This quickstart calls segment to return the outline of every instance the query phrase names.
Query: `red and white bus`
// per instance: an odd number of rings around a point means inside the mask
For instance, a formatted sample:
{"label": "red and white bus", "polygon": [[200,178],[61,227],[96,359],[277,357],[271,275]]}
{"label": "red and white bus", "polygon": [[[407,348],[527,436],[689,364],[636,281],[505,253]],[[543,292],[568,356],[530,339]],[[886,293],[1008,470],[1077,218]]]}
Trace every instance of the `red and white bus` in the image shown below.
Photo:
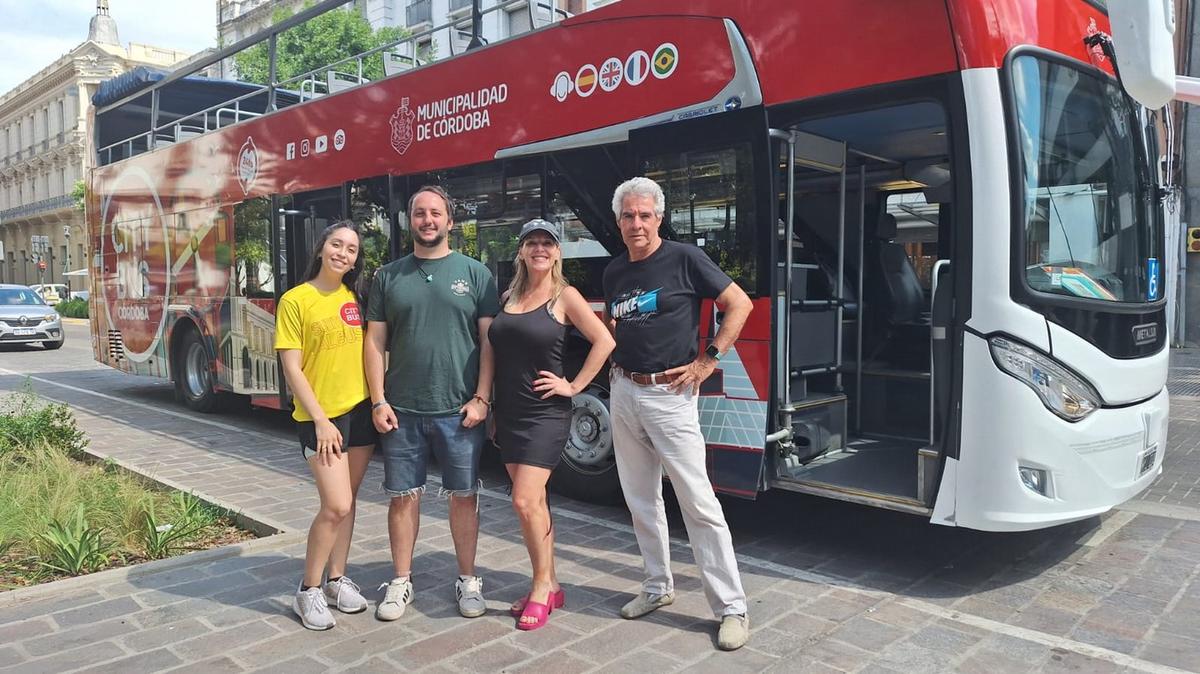
{"label": "red and white bus", "polygon": [[[424,66],[410,58],[403,72],[317,97],[297,80],[231,91],[232,102],[180,111],[171,106],[188,81],[178,73],[98,107],[100,165],[91,175],[92,319],[96,360],[126,372],[171,378],[187,405],[207,410],[220,392],[240,393],[269,408],[288,404],[272,344],[274,302],[298,279],[316,233],[333,220],[351,216],[368,231],[367,253],[374,263],[406,253],[406,198],[422,184],[440,183],[455,197],[456,248],[481,259],[506,285],[519,224],[534,216],[562,223],[567,276],[601,310],[601,270],[623,247],[610,206],[613,188],[631,175],[649,175],[667,192],[664,236],[703,248],[754,300],[755,309],[737,344],[702,388],[700,412],[714,488],[749,499],[768,489],[791,490],[918,514],[935,523],[987,530],[1032,530],[1099,514],[1141,492],[1161,470],[1168,415],[1163,215],[1154,116],[1125,95],[1101,46],[1084,39],[1110,30],[1104,5],[1083,0],[689,0],[626,0]],[[599,499],[617,490],[604,376],[575,400],[574,427],[554,484],[566,493]],[[386,49],[361,55],[304,79],[320,83],[373,58],[396,59]],[[705,305],[699,339],[713,336],[722,312]]]}

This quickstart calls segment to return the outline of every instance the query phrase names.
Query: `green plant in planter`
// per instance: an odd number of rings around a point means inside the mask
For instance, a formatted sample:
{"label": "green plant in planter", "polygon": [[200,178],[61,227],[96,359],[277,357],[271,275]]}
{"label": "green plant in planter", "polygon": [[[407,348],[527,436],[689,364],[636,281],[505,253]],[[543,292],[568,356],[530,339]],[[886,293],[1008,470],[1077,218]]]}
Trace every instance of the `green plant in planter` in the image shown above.
{"label": "green plant in planter", "polygon": [[109,563],[113,545],[104,539],[104,531],[100,528],[90,526],[86,519],[83,507],[79,506],[67,520],[54,520],[49,524],[46,532],[39,535],[39,541],[47,550],[41,555],[40,564],[47,569],[70,575],[78,575],[99,570]]}
{"label": "green plant in planter", "polygon": [[149,506],[143,513],[143,525],[139,533],[147,557],[154,559],[163,559],[179,551],[188,549],[187,542],[207,526],[205,523],[185,520],[178,523],[161,523],[155,513],[153,506]]}

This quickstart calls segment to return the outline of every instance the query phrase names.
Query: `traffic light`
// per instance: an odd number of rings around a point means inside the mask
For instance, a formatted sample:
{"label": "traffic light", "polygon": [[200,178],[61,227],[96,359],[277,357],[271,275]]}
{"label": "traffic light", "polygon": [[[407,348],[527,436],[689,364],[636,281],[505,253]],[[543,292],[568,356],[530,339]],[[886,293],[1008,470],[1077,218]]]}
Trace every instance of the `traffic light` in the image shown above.
{"label": "traffic light", "polygon": [[1189,227],[1187,230],[1187,252],[1191,253],[1200,252],[1200,227]]}

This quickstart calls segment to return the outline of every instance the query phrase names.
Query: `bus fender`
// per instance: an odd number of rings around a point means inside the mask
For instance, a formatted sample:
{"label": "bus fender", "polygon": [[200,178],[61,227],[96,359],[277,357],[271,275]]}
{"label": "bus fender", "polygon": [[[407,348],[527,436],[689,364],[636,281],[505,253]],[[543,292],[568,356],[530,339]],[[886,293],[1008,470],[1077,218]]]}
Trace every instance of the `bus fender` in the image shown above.
{"label": "bus fender", "polygon": [[947,526],[957,526],[956,519],[957,472],[958,462],[956,458],[946,457],[943,471],[938,490],[933,506],[933,511],[931,517],[931,523]]}

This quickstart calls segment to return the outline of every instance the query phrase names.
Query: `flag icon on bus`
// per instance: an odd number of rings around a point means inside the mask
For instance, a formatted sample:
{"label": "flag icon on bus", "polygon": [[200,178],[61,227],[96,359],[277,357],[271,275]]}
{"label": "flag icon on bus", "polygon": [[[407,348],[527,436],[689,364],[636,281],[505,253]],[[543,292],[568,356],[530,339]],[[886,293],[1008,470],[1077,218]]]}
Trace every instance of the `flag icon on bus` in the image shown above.
{"label": "flag icon on bus", "polygon": [[677,48],[672,43],[664,43],[655,50],[653,61],[653,68],[655,77],[659,79],[664,79],[670,76],[676,69],[678,62],[678,57]]}
{"label": "flag icon on bus", "polygon": [[602,65],[599,72],[600,82],[601,89],[606,92],[611,92],[619,86],[623,78],[623,64],[621,60],[617,58],[608,58]]}
{"label": "flag icon on bus", "polygon": [[650,71],[650,58],[646,51],[642,50],[632,52],[626,61],[624,71],[624,78],[627,83],[632,86],[638,86],[646,79]]}
{"label": "flag icon on bus", "polygon": [[575,79],[575,88],[578,95],[585,98],[591,95],[595,90],[597,83],[597,70],[595,66],[591,64],[586,64],[577,71]]}

